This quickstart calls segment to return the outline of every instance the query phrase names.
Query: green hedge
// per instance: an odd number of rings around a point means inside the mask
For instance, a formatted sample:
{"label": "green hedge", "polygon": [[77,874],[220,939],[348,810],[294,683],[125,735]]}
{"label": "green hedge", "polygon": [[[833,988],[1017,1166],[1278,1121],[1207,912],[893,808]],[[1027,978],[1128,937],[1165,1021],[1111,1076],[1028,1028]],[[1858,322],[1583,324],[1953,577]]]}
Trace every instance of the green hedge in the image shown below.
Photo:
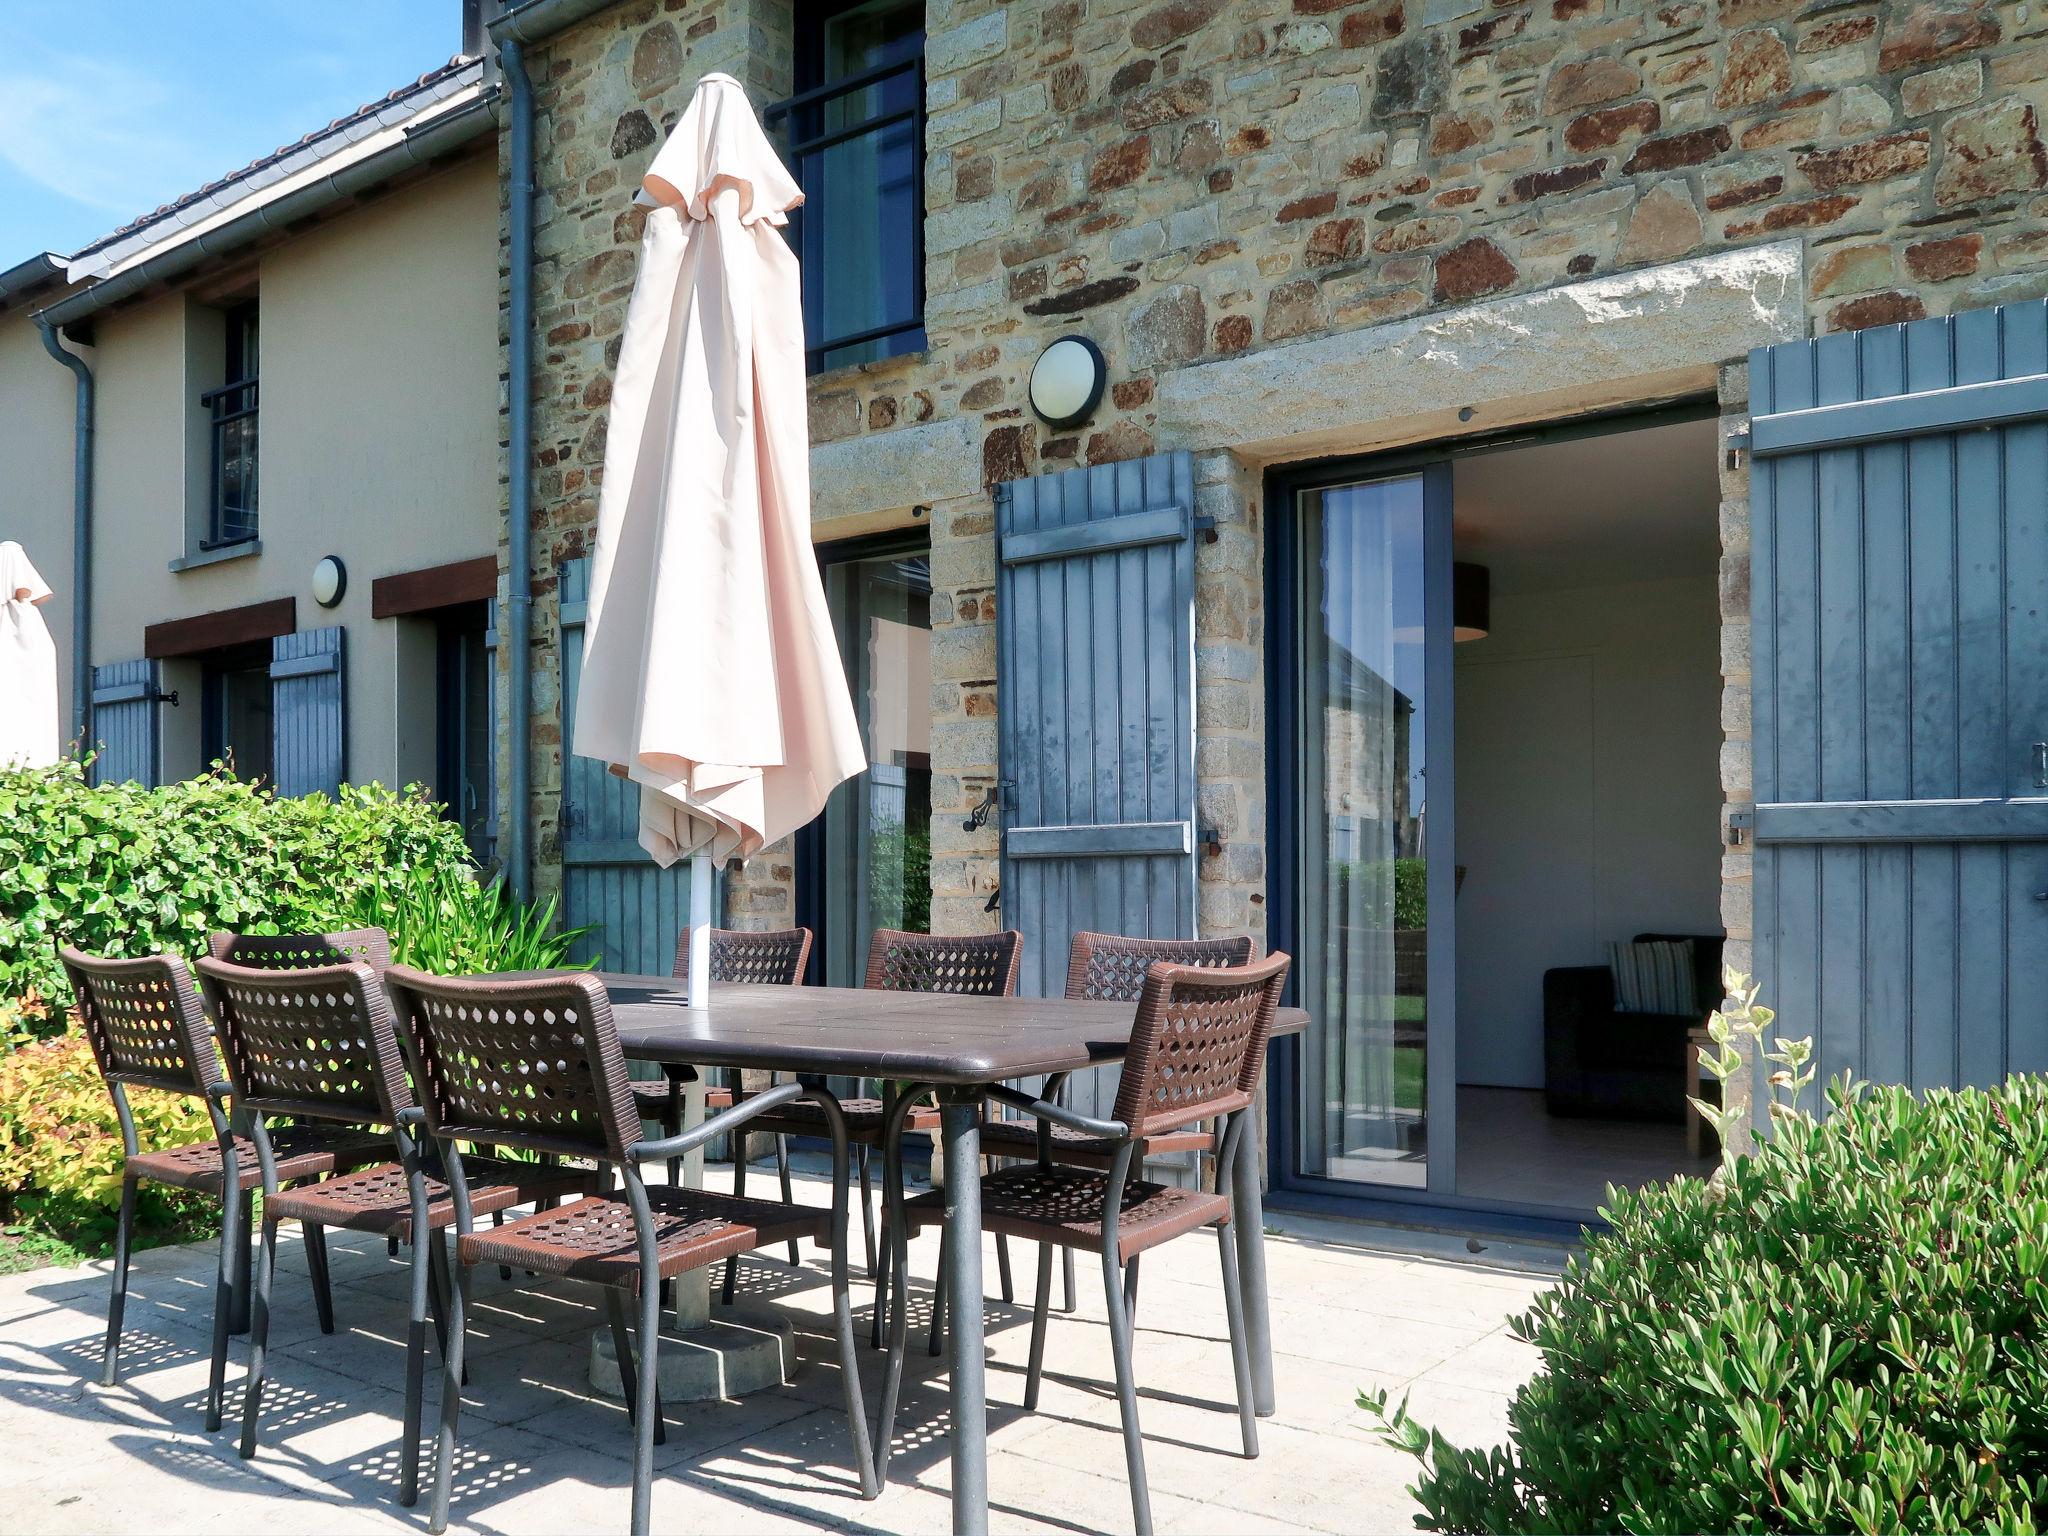
{"label": "green hedge", "polygon": [[1592,1238],[1561,1284],[1514,1325],[1541,1353],[1540,1369],[1511,1402],[1509,1446],[1463,1450],[1371,1397],[1392,1440],[1423,1458],[1418,1524],[1430,1530],[1499,1532],[2024,1531],[2048,1527],[2048,1081],[2020,1077],[1990,1091],[1837,1091],[1829,1118],[1781,1117],[1774,1137],[1712,1180],[1685,1178],[1608,1198],[1612,1231]]}
{"label": "green hedge", "polygon": [[361,894],[378,880],[402,880],[416,870],[441,875],[474,867],[460,830],[420,791],[393,792],[378,786],[344,786],[339,795],[284,799],[221,772],[148,790],[133,785],[91,786],[75,762],[47,769],[0,773],[0,995],[46,1011],[54,1028],[71,998],[55,953],[62,942],[104,955],[202,954],[210,931],[317,931],[332,924],[333,915],[359,909]]}

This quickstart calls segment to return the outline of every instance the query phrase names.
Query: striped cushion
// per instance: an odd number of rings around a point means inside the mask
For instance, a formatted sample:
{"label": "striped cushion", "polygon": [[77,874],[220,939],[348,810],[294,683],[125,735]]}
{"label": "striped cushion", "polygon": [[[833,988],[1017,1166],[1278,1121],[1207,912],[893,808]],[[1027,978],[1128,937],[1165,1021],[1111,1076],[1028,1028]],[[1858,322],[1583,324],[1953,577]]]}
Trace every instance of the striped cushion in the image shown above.
{"label": "striped cushion", "polygon": [[1616,1011],[1668,1015],[1691,1015],[1701,1012],[1698,996],[1695,946],[1692,940],[1609,943],[1610,965],[1615,985]]}

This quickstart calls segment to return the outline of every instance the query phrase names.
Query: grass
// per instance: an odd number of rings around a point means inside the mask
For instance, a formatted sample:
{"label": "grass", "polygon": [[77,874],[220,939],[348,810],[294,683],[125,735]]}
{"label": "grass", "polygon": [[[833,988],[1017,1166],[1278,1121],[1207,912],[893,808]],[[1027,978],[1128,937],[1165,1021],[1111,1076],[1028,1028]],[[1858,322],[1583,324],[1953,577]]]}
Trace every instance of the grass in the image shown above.
{"label": "grass", "polygon": [[0,1277],[51,1267],[70,1267],[86,1262],[97,1255],[76,1246],[62,1237],[32,1228],[11,1226],[0,1229]]}

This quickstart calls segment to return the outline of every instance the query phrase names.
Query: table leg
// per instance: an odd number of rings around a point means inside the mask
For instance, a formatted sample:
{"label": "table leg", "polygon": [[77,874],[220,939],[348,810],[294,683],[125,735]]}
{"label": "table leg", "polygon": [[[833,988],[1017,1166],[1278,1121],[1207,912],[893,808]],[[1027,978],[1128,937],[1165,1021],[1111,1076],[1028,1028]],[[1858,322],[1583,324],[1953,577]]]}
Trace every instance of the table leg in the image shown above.
{"label": "table leg", "polygon": [[983,1536],[987,1528],[988,1503],[981,1221],[980,1093],[972,1088],[946,1088],[940,1094],[945,1172],[945,1217],[950,1263],[942,1280],[948,1300],[953,1531],[959,1536]]}
{"label": "table leg", "polygon": [[1270,1418],[1276,1411],[1263,1232],[1263,1215],[1259,1163],[1254,1134],[1263,1127],[1257,1121],[1246,1126],[1231,1173],[1233,1220],[1244,1298],[1244,1309],[1256,1414]]}

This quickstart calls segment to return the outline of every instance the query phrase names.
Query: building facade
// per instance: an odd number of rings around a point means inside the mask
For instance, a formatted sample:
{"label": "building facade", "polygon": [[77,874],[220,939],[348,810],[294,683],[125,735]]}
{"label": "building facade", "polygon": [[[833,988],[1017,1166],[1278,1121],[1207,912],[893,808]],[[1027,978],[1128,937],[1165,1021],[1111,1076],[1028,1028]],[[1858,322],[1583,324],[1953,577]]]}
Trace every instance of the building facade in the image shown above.
{"label": "building facade", "polygon": [[[1671,924],[1829,1016],[1824,1061],[1894,1075],[1912,1049],[1844,1014],[1898,999],[1786,914],[1806,842],[1759,851],[1786,823],[1758,800],[1896,801],[1933,791],[1913,784],[1758,791],[1760,750],[1782,778],[1791,706],[1834,677],[1836,633],[1795,677],[1790,632],[1770,634],[1773,679],[1755,675],[1754,476],[1806,470],[1751,438],[1752,350],[1782,345],[1777,412],[1923,388],[1908,351],[1946,349],[1958,360],[1930,389],[2030,372],[2016,340],[2005,363],[1967,362],[1988,324],[2026,327],[2048,285],[2047,21],[2016,4],[1689,0],[1667,5],[1390,0],[1196,0],[793,7],[775,0],[561,6],[533,43],[539,199],[535,564],[535,848],[543,887],[573,871],[577,790],[563,778],[558,576],[587,552],[602,465],[607,380],[635,268],[637,178],[704,73],[722,69],[745,84],[805,180],[813,226],[791,230],[812,265],[814,523],[826,560],[924,560],[929,638],[929,923],[945,932],[1019,922],[1063,951],[1067,907],[1015,910],[1039,868],[1002,840],[1032,818],[1086,820],[1075,799],[1029,809],[1011,756],[1042,740],[1046,612],[1018,616],[1007,656],[999,592],[1013,589],[1000,520],[1133,467],[1185,453],[1192,566],[1188,671],[1148,674],[1192,705],[1193,925],[1285,943],[1314,972],[1363,928],[1417,928],[1361,897],[1362,850],[1385,845],[1390,870],[1445,807],[1451,753],[1463,799],[1490,793],[1503,760],[1440,724],[1450,705],[1526,747],[1554,727],[1588,743],[1543,769],[1588,802],[1546,861],[1509,837],[1497,849],[1522,882],[1504,896],[1445,830],[1426,925],[1502,935],[1516,913],[1569,903],[1606,925],[1500,953],[1521,968],[1511,1070],[1472,1060],[1486,1029],[1436,1022],[1482,993],[1475,956],[1448,954],[1420,997],[1363,1004],[1366,1035],[1429,1038],[1434,1071],[1392,1067],[1385,1046],[1327,1047],[1340,1124],[1364,1101],[1409,1093],[1408,1120],[1451,1118],[1464,1087],[1540,1089],[1567,1032],[1543,997],[1550,970],[1600,961],[1603,944]],[[1372,691],[1302,683],[1317,645],[1363,655],[1359,564],[1338,583],[1332,475],[1353,492],[1413,479],[1417,527],[1496,548],[1493,636],[1455,659],[1406,619],[1376,624],[1398,710],[1312,730]],[[1572,464],[1590,474],[1586,502],[1626,500],[1631,455],[1568,443],[1637,427],[1646,475],[1690,466],[1639,527],[1581,528],[1575,575],[1538,577],[1545,531],[1466,505],[1457,485],[1570,515]],[[764,927],[829,910],[799,843],[732,874],[729,920]],[[1105,391],[1080,423],[1056,427],[1032,407],[1030,372],[1049,343],[1071,334],[1100,351]],[[1875,534],[1858,554],[1771,552],[1769,614],[1843,602],[1835,561],[1879,558]],[[1376,1151],[1426,1171],[1303,1174],[1484,1200],[1410,1124]],[[1435,804],[1397,745],[1358,740],[1425,716],[1391,672],[1433,672]],[[1622,616],[1683,610],[1688,666],[1658,673]],[[1097,691],[1077,709],[1063,767],[1031,766],[1041,782],[1105,771],[1075,753],[1081,713],[1130,730]],[[1449,589],[1450,547],[1389,578],[1383,550],[1370,579]],[[1571,709],[1513,714],[1545,664]],[[1634,761],[1670,761],[1671,807],[1649,783],[1614,792]],[[1877,899],[1842,924],[1939,951],[1941,938],[1878,925]],[[1757,946],[1756,860],[1774,862],[1766,942]],[[1348,1018],[1362,983],[1302,980]],[[1626,868],[1630,846],[1687,868],[1663,881]],[[1505,814],[1476,804],[1456,813],[1477,847]],[[2000,1055],[1997,1071],[2042,1055],[2031,1026]],[[1596,626],[1554,595],[1604,587]],[[1986,748],[2005,795],[2024,746]],[[1494,1198],[1535,1207],[1591,1203],[1527,1190]],[[1768,703],[1775,734],[1759,749],[1752,718]],[[1295,1121],[1330,1108],[1305,1085]],[[1541,870],[1572,865],[1548,902]]]}

